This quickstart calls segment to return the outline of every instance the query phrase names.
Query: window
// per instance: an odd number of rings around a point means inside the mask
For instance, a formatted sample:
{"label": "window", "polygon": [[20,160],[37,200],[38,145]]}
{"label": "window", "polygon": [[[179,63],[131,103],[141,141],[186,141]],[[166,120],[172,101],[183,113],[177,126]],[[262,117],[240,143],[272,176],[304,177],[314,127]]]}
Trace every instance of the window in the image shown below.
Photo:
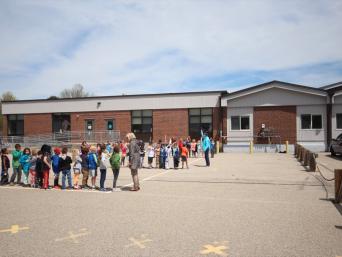
{"label": "window", "polygon": [[106,120],[106,129],[109,131],[111,131],[115,129],[115,121],[111,119],[112,120]]}
{"label": "window", "polygon": [[202,129],[205,133],[206,131],[211,138],[212,134],[212,108],[198,108],[194,109],[189,109],[189,134],[191,138],[200,138],[201,136],[201,131]]}
{"label": "window", "polygon": [[338,129],[342,129],[342,113],[337,113],[336,116],[336,128]]}
{"label": "window", "polygon": [[250,128],[250,120],[249,116],[232,116],[231,119],[231,130],[249,130]]}
{"label": "window", "polygon": [[85,130],[89,132],[90,132],[94,130],[94,123],[93,125],[94,121],[92,120],[85,120]]}
{"label": "window", "polygon": [[132,111],[131,116],[132,114],[132,119],[131,124],[133,133],[135,133],[137,137],[145,141],[149,141],[151,140],[153,123],[152,120],[152,110],[134,110],[136,111]]}
{"label": "window", "polygon": [[301,116],[301,129],[322,129],[322,115],[314,115],[308,114],[304,114],[302,115]]}
{"label": "window", "polygon": [[20,115],[9,115],[7,116],[8,122],[8,136],[23,136],[24,134],[24,115],[18,114]]}
{"label": "window", "polygon": [[71,126],[70,119],[70,115],[68,114],[54,113],[56,114],[52,114],[52,132],[55,133],[62,133],[68,131],[70,131],[70,124]]}

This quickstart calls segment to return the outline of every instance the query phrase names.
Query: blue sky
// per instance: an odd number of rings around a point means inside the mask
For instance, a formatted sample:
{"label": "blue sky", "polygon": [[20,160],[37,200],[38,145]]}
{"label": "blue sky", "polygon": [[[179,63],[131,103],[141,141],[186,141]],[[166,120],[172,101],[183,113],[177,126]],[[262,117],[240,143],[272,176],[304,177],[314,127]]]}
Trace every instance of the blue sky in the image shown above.
{"label": "blue sky", "polygon": [[342,80],[342,0],[318,1],[295,0],[285,1],[267,0],[232,1],[228,0],[118,1],[50,1],[28,0],[23,1],[3,0],[0,3],[0,93],[10,90],[20,99],[46,98],[74,85],[80,83],[90,92],[96,95],[106,95],[210,90],[226,90],[231,91],[273,80],[278,80],[318,87]]}

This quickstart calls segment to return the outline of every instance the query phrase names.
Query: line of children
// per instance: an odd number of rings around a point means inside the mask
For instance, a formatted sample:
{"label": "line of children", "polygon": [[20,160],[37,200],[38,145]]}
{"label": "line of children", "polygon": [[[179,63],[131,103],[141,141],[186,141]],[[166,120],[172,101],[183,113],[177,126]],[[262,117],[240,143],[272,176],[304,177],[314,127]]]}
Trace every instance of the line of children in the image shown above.
{"label": "line of children", "polygon": [[[24,186],[38,187],[46,189],[49,187],[49,172],[51,168],[54,175],[54,182],[53,184],[55,189],[66,189],[66,180],[68,180],[68,186],[75,189],[88,188],[88,178],[90,175],[91,181],[91,189],[95,189],[97,173],[97,169],[100,168],[100,191],[106,191],[104,186],[108,167],[112,168],[114,177],[113,184],[113,191],[118,190],[116,185],[119,174],[120,166],[125,164],[125,158],[127,155],[127,144],[121,142],[109,148],[110,143],[96,146],[89,146],[86,142],[82,142],[81,151],[77,150],[71,159],[68,155],[68,148],[61,149],[57,147],[54,149],[54,153],[51,157],[51,147],[44,145],[40,151],[33,149],[25,148],[22,153],[20,144],[15,144],[15,149],[12,153],[12,163],[13,173],[10,180],[10,184],[13,185],[16,178],[19,185],[21,181],[21,174],[23,174],[23,181]],[[153,168],[153,162],[155,158],[156,168],[170,169],[170,158],[173,158],[173,168],[178,170],[180,161],[182,161],[182,168],[189,168],[188,163],[188,156],[199,157],[201,152],[201,146],[200,141],[191,140],[188,137],[186,141],[173,139],[167,144],[162,144],[161,141],[154,145],[150,143],[147,149],[148,164],[148,168]],[[8,171],[10,165],[7,150],[3,148],[1,157],[2,163],[1,184],[7,184],[9,176]],[[143,161],[145,155],[144,144],[141,140],[139,144],[141,151],[141,158]],[[61,171],[62,173],[62,187],[58,184]],[[79,186],[79,177],[82,172],[82,182]],[[75,172],[72,180],[71,176],[71,170]],[[113,150],[111,156],[107,149]],[[72,162],[74,164],[71,169]]]}

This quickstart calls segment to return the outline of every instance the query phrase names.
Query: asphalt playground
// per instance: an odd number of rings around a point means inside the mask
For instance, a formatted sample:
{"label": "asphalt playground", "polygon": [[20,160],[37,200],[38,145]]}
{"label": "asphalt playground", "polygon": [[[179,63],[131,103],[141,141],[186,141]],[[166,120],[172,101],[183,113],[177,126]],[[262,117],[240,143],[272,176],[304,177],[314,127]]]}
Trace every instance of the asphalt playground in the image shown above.
{"label": "asphalt playground", "polygon": [[[123,190],[119,192],[104,192],[84,190],[45,190],[6,186],[0,188],[0,256],[31,256],[35,257],[60,256],[89,256],[165,257],[220,256],[243,257],[331,257],[342,256],[342,206],[331,203],[331,189],[321,183],[316,174],[308,172],[289,154],[216,154],[210,168],[204,167],[204,159],[190,159],[190,169],[176,170],[143,169],[139,171],[141,190],[137,192],[128,191],[131,181],[129,168],[121,168],[118,184]],[[112,175],[109,169],[106,184],[109,188],[112,183]]]}

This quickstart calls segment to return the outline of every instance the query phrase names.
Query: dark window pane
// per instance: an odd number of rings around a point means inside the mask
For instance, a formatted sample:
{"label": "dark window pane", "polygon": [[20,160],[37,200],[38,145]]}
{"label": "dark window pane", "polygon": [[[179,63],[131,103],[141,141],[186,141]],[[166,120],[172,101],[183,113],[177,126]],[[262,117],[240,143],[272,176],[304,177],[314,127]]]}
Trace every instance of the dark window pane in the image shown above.
{"label": "dark window pane", "polygon": [[13,121],[11,120],[16,120],[16,115],[8,115],[8,120]]}
{"label": "dark window pane", "polygon": [[146,124],[152,124],[152,118],[143,118],[143,122],[141,123]]}
{"label": "dark window pane", "polygon": [[303,114],[305,115],[301,115],[301,128],[304,129],[310,129],[311,127],[311,115],[307,114]]}
{"label": "dark window pane", "polygon": [[70,119],[70,115],[66,114],[52,114],[52,132],[61,132],[70,131],[71,126]]}
{"label": "dark window pane", "polygon": [[200,115],[200,109],[190,109],[189,114],[192,115]]}
{"label": "dark window pane", "polygon": [[322,129],[322,116],[320,115],[312,115],[312,129]]}
{"label": "dark window pane", "polygon": [[190,123],[193,124],[199,124],[200,122],[200,117],[198,116],[194,116],[196,117],[190,117]]}
{"label": "dark window pane", "polygon": [[86,124],[86,130],[91,131],[93,130],[93,121],[92,120],[88,120],[84,123]]}
{"label": "dark window pane", "polygon": [[114,121],[112,120],[107,120],[107,130],[114,130]]}
{"label": "dark window pane", "polygon": [[202,123],[201,126],[201,130],[203,130],[203,132],[210,134],[211,134],[212,128],[212,127],[211,123]]}
{"label": "dark window pane", "polygon": [[22,114],[18,114],[17,116],[17,120],[24,120],[24,115]]}
{"label": "dark window pane", "polygon": [[245,117],[241,117],[241,130],[249,130],[250,128],[249,121],[249,117],[247,116]]}
{"label": "dark window pane", "polygon": [[231,119],[231,130],[240,130],[240,117],[238,116],[232,116]]}
{"label": "dark window pane", "polygon": [[18,120],[16,126],[17,126],[16,129],[17,130],[16,133],[18,135],[24,135],[24,121],[22,120]]}
{"label": "dark window pane", "polygon": [[336,128],[338,129],[342,129],[342,114],[341,113],[337,113],[339,114],[336,114]]}
{"label": "dark window pane", "polygon": [[132,127],[133,133],[141,133],[142,129],[142,126],[141,128],[142,125],[137,125],[133,124]]}
{"label": "dark window pane", "polygon": [[152,129],[152,125],[148,124],[143,124],[142,127],[142,132],[145,133],[149,133],[153,131],[151,131]]}

